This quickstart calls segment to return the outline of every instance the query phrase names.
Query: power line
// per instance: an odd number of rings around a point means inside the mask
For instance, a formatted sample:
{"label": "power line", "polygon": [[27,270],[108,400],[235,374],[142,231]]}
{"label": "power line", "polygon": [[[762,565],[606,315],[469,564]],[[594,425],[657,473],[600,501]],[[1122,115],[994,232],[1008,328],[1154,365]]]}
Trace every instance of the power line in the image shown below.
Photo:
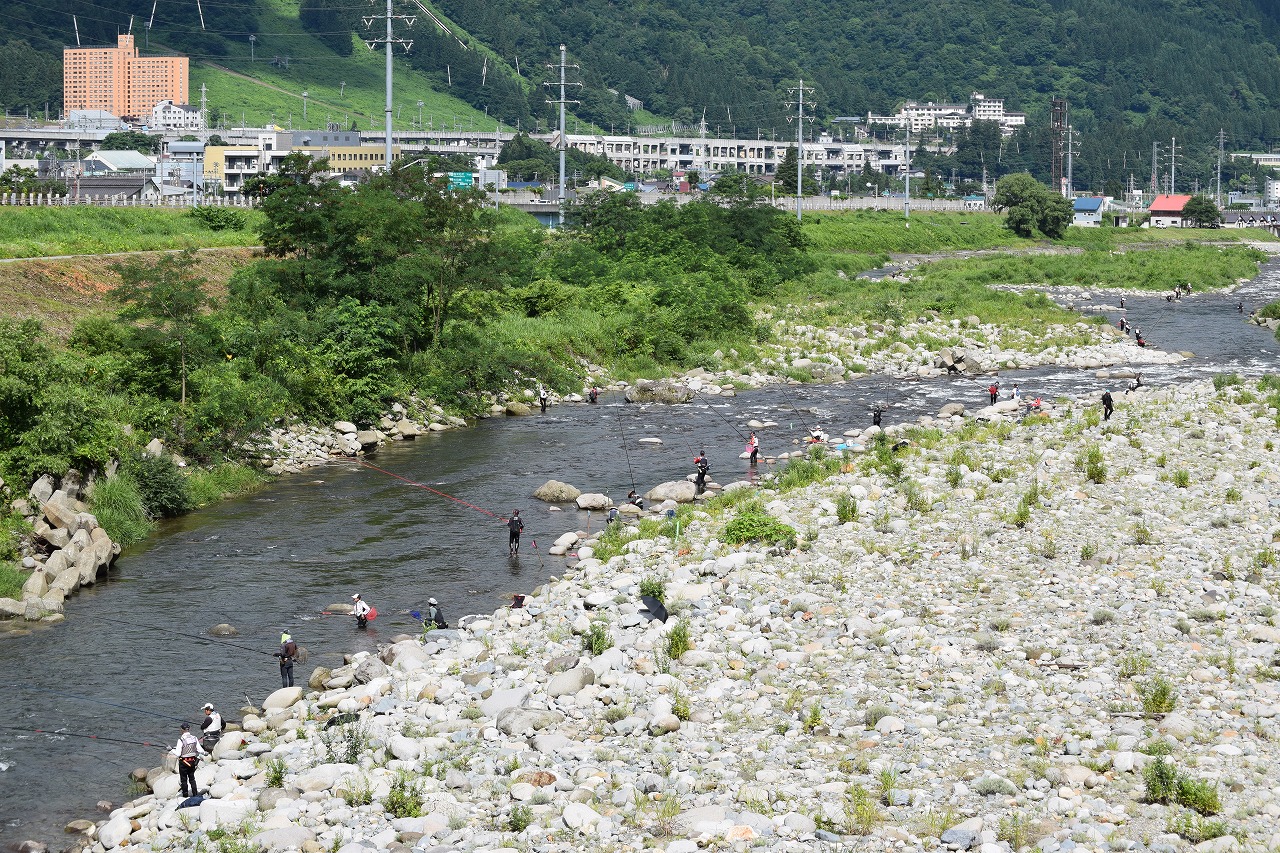
{"label": "power line", "polygon": [[[412,40],[397,39],[393,33],[393,21],[398,20],[406,21],[408,26],[412,27],[415,20],[414,16],[395,15],[393,9],[393,0],[386,0],[386,14],[367,16],[363,20],[365,27],[371,27],[375,20],[385,19],[385,37],[366,39],[365,42],[371,50],[375,49],[374,44],[385,44],[385,155],[386,169],[390,173],[393,156],[393,135],[392,124],[393,104],[392,100],[393,90],[393,63],[392,52],[394,43],[403,45],[406,52],[412,48]],[[377,0],[370,0],[376,4]]]}
{"label": "power line", "polygon": [[[786,108],[796,105],[797,109],[797,176],[796,209],[797,221],[802,219],[803,176],[804,168],[803,127],[805,115],[805,97],[806,91],[812,96],[814,89],[810,87],[805,87],[801,77],[798,87],[788,87],[788,93],[795,96],[797,100],[786,102]],[[811,97],[810,108],[814,105]],[[791,117],[786,119],[790,123]]]}
{"label": "power line", "polygon": [[[577,65],[566,65],[567,52],[566,45],[562,43],[560,47],[559,78],[559,100],[547,100],[548,104],[559,105],[559,130],[558,143],[559,155],[558,224],[563,226],[564,220],[567,139],[566,134],[566,105],[570,103],[579,104],[580,101],[567,101],[565,89],[567,85],[575,85],[581,87],[582,83],[566,83],[566,69],[571,68],[578,69]],[[552,83],[544,83],[543,86],[552,86]],[[549,64],[548,68],[558,67]]]}

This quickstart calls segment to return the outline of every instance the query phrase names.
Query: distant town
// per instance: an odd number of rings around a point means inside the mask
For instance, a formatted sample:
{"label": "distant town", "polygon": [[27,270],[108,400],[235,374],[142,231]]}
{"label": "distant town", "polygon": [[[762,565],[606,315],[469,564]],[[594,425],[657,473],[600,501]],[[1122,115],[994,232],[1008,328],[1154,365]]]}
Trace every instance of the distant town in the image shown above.
{"label": "distant town", "polygon": [[[330,177],[352,185],[387,167],[387,156],[459,155],[471,164],[471,172],[450,174],[450,184],[515,195],[511,200],[533,205],[559,181],[555,174],[509,174],[497,166],[502,147],[517,135],[516,130],[426,129],[393,132],[390,148],[383,129],[356,130],[329,121],[319,128],[267,126],[209,126],[206,92],[192,105],[187,56],[141,56],[132,35],[124,34],[111,46],[64,49],[64,117],[55,122],[5,116],[0,132],[0,174],[11,168],[27,170],[36,182],[0,195],[5,204],[19,202],[180,205],[246,203],[245,185],[253,177],[277,173],[284,157],[297,152],[328,161]],[[568,195],[587,189],[639,192],[646,200],[696,194],[720,173],[741,173],[771,185],[795,140],[708,134],[706,125],[639,134],[547,131],[525,134],[556,148],[574,149],[606,159],[637,180],[623,181],[567,175]],[[799,147],[805,169],[827,175],[829,188],[819,207],[895,206],[904,200],[902,189],[859,179],[874,172],[899,181],[925,177],[910,165],[911,137],[970,127],[976,122],[992,122],[1006,137],[1026,124],[1026,114],[1006,110],[1004,100],[973,92],[967,103],[904,102],[894,114],[842,119],[852,140],[822,130]],[[1152,227],[1182,227],[1181,209],[1191,195],[1133,189],[1124,198],[1073,195],[1076,225],[1122,224],[1139,215]],[[1268,224],[1258,213],[1280,207],[1280,180],[1267,180],[1255,194],[1234,193],[1221,201],[1233,208],[1226,224]],[[986,181],[962,198],[911,199],[938,209],[982,210],[988,206],[993,185]],[[111,135],[131,131],[159,137],[154,154],[102,148]],[[1280,167],[1280,155],[1235,153],[1268,167]],[[776,186],[776,194],[791,195],[796,188]]]}

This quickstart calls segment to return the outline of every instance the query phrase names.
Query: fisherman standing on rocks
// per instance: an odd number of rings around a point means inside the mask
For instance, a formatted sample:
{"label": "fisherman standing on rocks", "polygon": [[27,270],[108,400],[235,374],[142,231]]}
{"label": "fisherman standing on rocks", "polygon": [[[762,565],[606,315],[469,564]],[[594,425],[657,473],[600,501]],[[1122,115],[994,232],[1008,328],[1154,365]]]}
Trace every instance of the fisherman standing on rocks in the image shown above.
{"label": "fisherman standing on rocks", "polygon": [[988,390],[990,398],[990,404],[995,405],[998,400],[999,388],[999,384],[993,381],[989,386]]}
{"label": "fisherman standing on rocks", "polygon": [[753,466],[757,465],[758,454],[759,450],[759,440],[754,431],[749,434],[747,445],[749,453],[749,465]]}
{"label": "fisherman standing on rocks", "polygon": [[539,392],[539,397],[540,411],[545,414],[548,406],[548,401],[549,397],[547,389],[544,387],[540,387]]}
{"label": "fisherman standing on rocks", "polygon": [[448,628],[448,625],[439,606],[436,598],[430,597],[428,600],[428,608],[423,620],[423,625],[424,629],[441,629]]}
{"label": "fisherman standing on rocks", "polygon": [[223,732],[225,725],[221,716],[214,708],[213,703],[206,703],[202,708],[205,716],[201,723],[202,736],[201,745],[206,751],[210,752],[219,740]]}
{"label": "fisherman standing on rocks", "polygon": [[293,668],[298,651],[297,646],[288,632],[282,632],[280,640],[281,644],[279,652],[272,654],[279,659],[282,687],[294,687]]}
{"label": "fisherman standing on rocks", "polygon": [[177,763],[180,782],[180,789],[184,798],[194,797],[198,794],[198,790],[195,778],[195,772],[201,756],[206,754],[199,741],[191,732],[189,723],[183,722],[181,726],[181,736],[171,753],[178,758]]}
{"label": "fisherman standing on rocks", "polygon": [[513,556],[517,555],[520,547],[520,539],[525,525],[520,517],[520,510],[513,510],[511,517],[507,522],[509,533],[509,555]]}
{"label": "fisherman standing on rocks", "polygon": [[1102,395],[1101,400],[1103,406],[1104,420],[1110,420],[1114,409],[1113,397],[1109,389],[1106,389]]}

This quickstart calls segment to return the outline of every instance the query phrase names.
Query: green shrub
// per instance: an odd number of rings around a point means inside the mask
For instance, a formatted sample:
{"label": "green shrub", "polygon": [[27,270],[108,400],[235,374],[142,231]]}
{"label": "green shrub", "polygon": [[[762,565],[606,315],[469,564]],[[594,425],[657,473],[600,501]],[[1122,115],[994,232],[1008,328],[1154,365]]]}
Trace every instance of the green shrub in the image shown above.
{"label": "green shrub", "polygon": [[601,621],[593,621],[590,625],[588,631],[584,636],[584,649],[597,657],[614,644],[607,624]]}
{"label": "green shrub", "polygon": [[268,761],[266,765],[265,779],[267,787],[272,788],[283,788],[287,766],[282,759],[276,758]]}
{"label": "green shrub", "polygon": [[1177,695],[1173,685],[1169,680],[1161,676],[1156,676],[1139,685],[1138,690],[1144,713],[1149,716],[1169,713],[1175,708],[1177,700]]}
{"label": "green shrub", "polygon": [[1243,379],[1238,373],[1220,373],[1214,375],[1213,382],[1215,390],[1220,392],[1229,387],[1239,386],[1243,384]]}
{"label": "green shrub", "polygon": [[881,705],[877,705],[867,708],[864,714],[864,723],[867,729],[874,729],[877,723],[882,719],[892,713],[889,707]]}
{"label": "green shrub", "polygon": [[226,230],[241,231],[246,229],[248,222],[248,213],[242,210],[230,207],[196,206],[191,209],[187,215],[196,220],[212,231],[222,231]]}
{"label": "green shrub", "polygon": [[679,619],[668,633],[665,640],[666,652],[670,660],[677,661],[693,647],[690,635],[690,625],[686,619]]}
{"label": "green shrub", "polygon": [[1176,834],[1197,845],[1209,840],[1221,837],[1229,834],[1226,821],[1207,819],[1188,811],[1172,817],[1167,821],[1166,828],[1168,832]]}
{"label": "green shrub", "polygon": [[194,508],[200,507],[230,498],[253,493],[268,482],[268,478],[255,469],[236,463],[227,463],[208,469],[193,469],[186,478],[188,495]]}
{"label": "green shrub", "polygon": [[418,782],[410,780],[406,774],[398,774],[382,803],[386,813],[395,818],[421,817],[424,798],[421,786]]}
{"label": "green shrub", "polygon": [[1107,470],[1104,457],[1101,448],[1097,445],[1091,445],[1077,457],[1075,463],[1077,470],[1082,472],[1090,482],[1098,484],[1104,483],[1107,478]]}
{"label": "green shrub", "polygon": [[1154,535],[1151,529],[1143,523],[1139,523],[1134,526],[1132,534],[1134,544],[1141,545],[1148,545],[1152,543]]}
{"label": "green shrub", "polygon": [[507,822],[509,831],[516,833],[521,833],[533,822],[533,815],[531,807],[523,804],[518,804],[512,807]]}
{"label": "green shrub", "polygon": [[1143,776],[1145,784],[1144,800],[1150,803],[1167,804],[1173,801],[1176,791],[1178,778],[1175,765],[1163,757],[1159,757],[1154,761],[1148,763],[1143,770]]}
{"label": "green shrub", "polygon": [[15,564],[5,562],[0,564],[0,598],[7,598],[20,599],[22,586],[26,582],[28,575]]}
{"label": "green shrub", "polygon": [[734,517],[725,527],[725,540],[733,544],[742,544],[753,541],[783,544],[789,542],[794,543],[796,536],[795,529],[774,519],[757,500],[742,505]]}
{"label": "green shrub", "polygon": [[642,596],[649,596],[661,602],[665,603],[665,586],[662,580],[655,576],[650,576],[641,581],[639,589]]}
{"label": "green shrub", "polygon": [[857,520],[858,514],[857,501],[850,495],[846,493],[842,493],[837,497],[836,506],[836,510],[837,520],[842,524]]}
{"label": "green shrub", "polygon": [[1217,784],[1204,780],[1198,780],[1180,773],[1176,783],[1175,798],[1178,803],[1206,816],[1217,814],[1221,809],[1221,804],[1217,789]]}
{"label": "green shrub", "polygon": [[688,696],[677,690],[673,693],[672,700],[672,712],[676,717],[682,721],[687,721],[691,719],[692,713],[691,704]]}
{"label": "green shrub", "polygon": [[1171,476],[1171,482],[1178,488],[1188,488],[1191,481],[1190,473],[1184,469],[1177,469]]}
{"label": "green shrub", "polygon": [[947,467],[945,476],[947,484],[954,489],[958,487],[962,481],[963,475],[960,466],[952,464]]}
{"label": "green shrub", "polygon": [[125,467],[136,483],[149,516],[153,518],[172,517],[190,510],[193,506],[186,479],[181,470],[173,460],[166,456],[145,455],[130,460]]}

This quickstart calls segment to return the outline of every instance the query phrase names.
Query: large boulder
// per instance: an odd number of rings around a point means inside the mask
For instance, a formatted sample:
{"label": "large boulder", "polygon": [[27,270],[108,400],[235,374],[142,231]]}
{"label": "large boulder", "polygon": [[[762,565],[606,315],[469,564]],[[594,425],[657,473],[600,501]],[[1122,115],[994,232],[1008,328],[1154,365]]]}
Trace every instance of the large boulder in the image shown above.
{"label": "large boulder", "polygon": [[695,397],[695,392],[686,386],[666,380],[642,380],[637,381],[635,385],[627,388],[625,392],[625,399],[631,403],[654,403],[671,404],[687,402]]}
{"label": "large boulder", "polygon": [[586,510],[602,510],[613,506],[613,500],[604,494],[594,493],[587,493],[577,496],[576,503],[579,509]]}
{"label": "large boulder", "polygon": [[354,681],[359,684],[367,684],[376,679],[384,677],[390,674],[389,667],[378,658],[371,656],[366,658],[357,665],[353,673]]}
{"label": "large boulder", "polygon": [[504,410],[507,415],[516,416],[527,415],[531,413],[531,408],[526,404],[516,401],[512,401],[507,403]]}
{"label": "large boulder", "polygon": [[31,598],[41,598],[49,591],[48,574],[43,568],[36,568],[23,584],[21,597],[24,599]]}
{"label": "large boulder", "polygon": [[564,715],[555,711],[515,707],[509,707],[500,712],[497,716],[495,723],[498,730],[511,737],[522,737],[539,730],[558,724],[564,720]]}
{"label": "large boulder", "polygon": [[263,704],[263,710],[276,710],[289,708],[302,699],[303,689],[300,685],[278,689],[269,695]]}
{"label": "large boulder", "polygon": [[583,666],[575,668],[558,674],[551,678],[546,687],[546,693],[549,697],[554,698],[564,695],[575,695],[588,685],[595,684],[595,673],[591,668]]}
{"label": "large boulder", "polygon": [[669,481],[660,484],[651,489],[645,494],[645,498],[651,505],[668,500],[674,501],[678,503],[689,503],[694,501],[697,495],[695,483],[687,481]]}
{"label": "large boulder", "polygon": [[572,485],[555,480],[549,480],[533,492],[533,497],[539,500],[550,503],[566,503],[575,500],[581,495],[581,491]]}

